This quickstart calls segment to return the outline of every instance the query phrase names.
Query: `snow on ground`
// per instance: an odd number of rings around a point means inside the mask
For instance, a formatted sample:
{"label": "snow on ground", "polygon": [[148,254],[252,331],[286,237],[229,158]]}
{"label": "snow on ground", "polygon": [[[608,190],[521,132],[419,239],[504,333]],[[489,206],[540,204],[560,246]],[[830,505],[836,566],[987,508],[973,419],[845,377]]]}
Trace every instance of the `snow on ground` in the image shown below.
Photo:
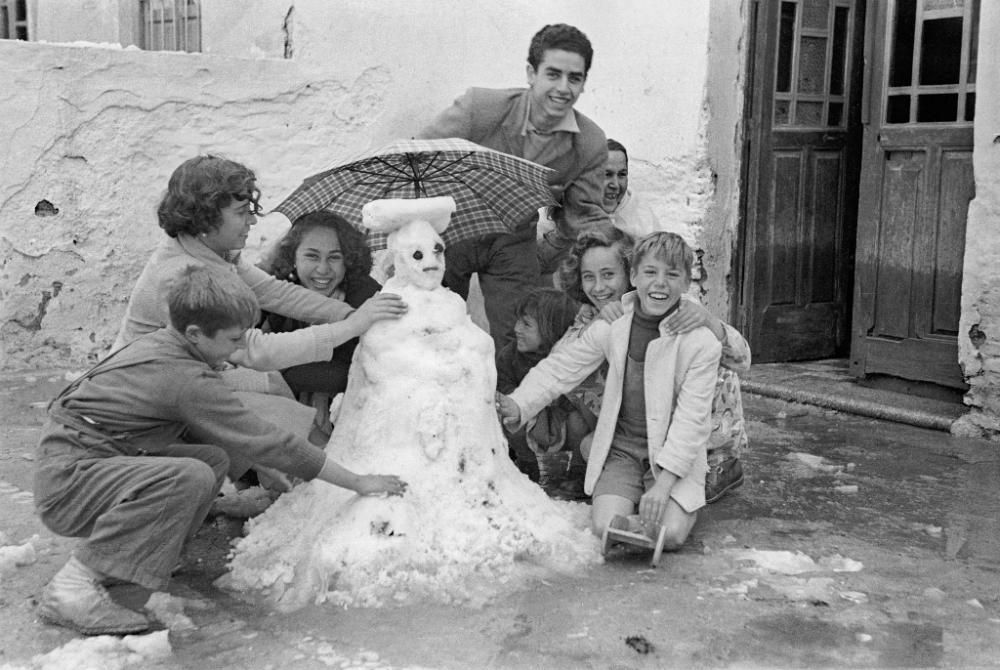
{"label": "snow on ground", "polygon": [[168,638],[168,631],[163,630],[145,635],[131,635],[120,637],[107,635],[75,639],[45,654],[33,657],[27,666],[2,665],[0,670],[125,670],[149,667],[150,662],[165,659],[173,653]]}

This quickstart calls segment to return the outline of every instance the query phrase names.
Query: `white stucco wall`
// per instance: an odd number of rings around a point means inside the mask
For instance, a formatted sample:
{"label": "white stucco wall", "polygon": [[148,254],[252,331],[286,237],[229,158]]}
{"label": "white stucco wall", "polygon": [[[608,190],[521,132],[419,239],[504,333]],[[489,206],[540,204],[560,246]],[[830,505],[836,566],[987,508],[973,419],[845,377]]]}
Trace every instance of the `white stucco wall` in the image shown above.
{"label": "white stucco wall", "polygon": [[[266,207],[274,206],[305,177],[342,158],[400,136],[409,136],[469,85],[518,86],[525,84],[525,61],[530,35],[547,22],[570,21],[589,35],[596,55],[579,108],[630,149],[633,186],[651,203],[666,228],[684,232],[724,269],[709,272],[708,301],[725,317],[727,306],[726,277],[735,230],[736,138],[739,103],[741,13],[740,0],[647,0],[631,2],[490,0],[380,0],[297,0],[289,17],[290,2],[215,0],[203,4],[203,51],[196,55],[0,42],[0,116],[20,121],[0,127],[6,159],[0,178],[0,330],[3,367],[79,363],[102,354],[113,339],[130,290],[149,252],[162,238],[153,212],[170,173],[181,161],[198,153],[219,152],[257,169]],[[79,40],[81,17],[49,13],[40,40]],[[86,38],[99,43],[120,40],[126,28],[110,18],[86,27]],[[721,110],[710,133],[707,85],[710,71],[726,73],[715,102]],[[35,205],[44,198],[60,210],[56,216],[35,216]],[[114,0],[90,0],[102,16],[116,17]],[[259,224],[265,238],[282,228],[281,222]],[[56,1],[37,0],[41,14]],[[716,203],[715,181],[726,189]],[[281,60],[288,42],[294,59]],[[99,23],[109,35],[92,34]]]}
{"label": "white stucco wall", "polygon": [[[171,171],[183,160],[199,153],[218,152],[256,168],[267,206],[273,206],[297,184],[302,171],[294,169],[303,155],[341,155],[357,136],[364,137],[371,113],[364,105],[376,106],[382,94],[367,75],[353,81],[333,80],[327,72],[284,60],[253,61],[230,58],[58,46],[0,41],[0,114],[17,122],[0,126],[0,144],[5,160],[0,176],[0,333],[5,367],[76,363],[100,355],[112,342],[131,288],[147,256],[164,235],[155,223],[155,207]],[[60,211],[55,216],[35,216],[36,204],[45,199]],[[349,116],[336,113],[342,107],[353,111]]]}
{"label": "white stucco wall", "polygon": [[33,14],[35,31],[30,34],[30,39],[44,41],[77,41],[119,43],[122,37],[119,10],[119,3],[115,0],[86,0],[74,2],[63,0],[33,0],[28,10]]}
{"label": "white stucco wall", "polygon": [[995,438],[1000,437],[1000,236],[997,224],[1000,219],[1000,89],[1000,41],[992,37],[1000,34],[1000,2],[983,2],[981,6],[974,150],[975,198],[970,204],[967,224],[960,327],[958,336],[960,363],[970,388],[964,400],[971,408],[956,428],[956,432],[971,434],[985,433]]}

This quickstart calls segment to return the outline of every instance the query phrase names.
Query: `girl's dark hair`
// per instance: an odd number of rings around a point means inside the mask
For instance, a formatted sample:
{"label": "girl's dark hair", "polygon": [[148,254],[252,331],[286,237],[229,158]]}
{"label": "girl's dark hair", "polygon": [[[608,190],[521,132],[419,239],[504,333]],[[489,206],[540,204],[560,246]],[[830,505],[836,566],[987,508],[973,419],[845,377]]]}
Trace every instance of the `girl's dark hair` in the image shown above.
{"label": "girl's dark hair", "polygon": [[346,269],[342,288],[370,274],[372,266],[372,254],[364,235],[341,216],[330,211],[319,211],[306,214],[297,219],[278,245],[270,268],[264,269],[274,276],[281,279],[298,280],[295,270],[295,255],[305,234],[312,230],[324,228],[332,230],[337,234]]}
{"label": "girl's dark hair", "polygon": [[554,288],[534,288],[520,300],[515,309],[515,317],[519,319],[525,316],[531,317],[537,322],[541,341],[539,352],[546,354],[573,324],[580,307],[579,303],[571,298],[562,291]]}
{"label": "girl's dark hair", "polygon": [[211,232],[220,225],[220,211],[236,200],[249,200],[253,214],[258,215],[262,212],[259,204],[260,192],[256,185],[256,178],[253,171],[240,163],[212,155],[204,155],[187,160],[174,170],[168,182],[168,188],[157,209],[159,226],[171,237],[176,237],[181,233],[192,235]]}
{"label": "girl's dark hair", "polygon": [[593,248],[610,248],[615,250],[624,270],[626,278],[631,289],[630,275],[633,240],[630,236],[617,229],[611,229],[610,233],[599,231],[589,231],[581,233],[571,248],[570,253],[561,263],[558,272],[558,280],[561,288],[569,297],[582,303],[590,303],[582,289],[581,270],[581,261],[585,252]]}

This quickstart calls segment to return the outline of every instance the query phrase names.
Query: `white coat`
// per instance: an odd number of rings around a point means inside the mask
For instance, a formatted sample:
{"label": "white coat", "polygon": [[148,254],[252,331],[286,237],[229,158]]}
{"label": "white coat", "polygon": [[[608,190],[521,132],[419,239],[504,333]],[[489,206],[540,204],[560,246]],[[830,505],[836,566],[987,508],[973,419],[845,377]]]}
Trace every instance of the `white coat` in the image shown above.
{"label": "white coat", "polygon": [[[661,325],[660,336],[651,341],[646,352],[644,382],[649,459],[654,478],[664,469],[679,477],[670,494],[688,513],[705,505],[704,485],[707,468],[706,449],[711,431],[711,412],[722,346],[710,329],[702,327],[681,335],[669,335]],[[577,339],[553,350],[548,357],[534,367],[510,396],[521,410],[521,421],[526,422],[559,395],[572,390],[605,360],[609,363],[603,402],[594,435],[585,480],[585,492],[591,494],[610,450],[620,408],[635,294],[631,293],[622,298],[627,313],[610,325],[602,320],[595,321]]]}

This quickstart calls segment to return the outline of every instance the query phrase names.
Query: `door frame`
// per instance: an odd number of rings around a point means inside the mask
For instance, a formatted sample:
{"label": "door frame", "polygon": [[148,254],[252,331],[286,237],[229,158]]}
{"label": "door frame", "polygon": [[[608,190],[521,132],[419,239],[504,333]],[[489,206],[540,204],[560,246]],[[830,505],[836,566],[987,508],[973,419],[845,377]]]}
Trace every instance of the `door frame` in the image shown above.
{"label": "door frame", "polygon": [[[761,30],[777,30],[764,22],[776,22],[780,11],[780,0],[750,0],[746,23],[747,56],[745,69],[748,92],[744,97],[743,128],[741,155],[739,214],[735,269],[740,280],[738,296],[731,309],[733,322],[750,340],[759,326],[755,321],[755,289],[759,281],[757,259],[752,257],[759,233],[759,201],[763,188],[769,188],[773,173],[771,162],[761,160],[771,143],[766,136],[773,132],[774,95],[772,90],[757,83],[762,73],[772,72],[776,68],[777,54],[775,49],[761,48],[761,39],[768,43]],[[868,0],[857,0],[854,12],[862,12],[862,20],[855,19],[848,48],[848,56],[853,64],[845,84],[849,93],[845,115],[853,115],[856,120],[852,131],[849,123],[846,127],[844,160],[855,167],[845,169],[845,178],[854,182],[842,186],[847,196],[838,205],[844,209],[838,235],[842,235],[843,267],[837,280],[843,307],[836,356],[849,357],[851,341],[854,288],[854,258],[856,242],[863,126],[868,100],[868,94],[865,77],[871,38],[869,25],[873,14]]]}
{"label": "door frame", "polygon": [[[898,351],[898,344],[867,337],[876,319],[877,288],[872,288],[879,263],[871,260],[880,258],[879,241],[883,205],[883,188],[872,188],[862,187],[859,194],[857,222],[857,243],[849,367],[851,374],[856,377],[885,374],[905,380],[894,361],[906,360],[927,371],[924,379],[915,379],[917,383],[929,383],[967,390],[955,352],[957,344],[954,338],[925,333],[919,334],[920,348],[908,347]],[[933,169],[941,159],[940,150],[927,150],[926,132],[946,134],[952,139],[941,146],[973,144],[959,139],[972,133],[972,125],[965,127],[931,127],[931,131],[912,126],[901,126],[885,130],[884,92],[888,86],[891,33],[896,0],[874,2],[865,19],[865,67],[862,94],[862,177],[866,167],[878,165],[884,171],[885,150],[882,139],[883,132],[889,132],[898,139],[893,143],[893,150],[904,150],[907,145],[930,154],[920,178],[922,191],[928,191]],[[867,275],[865,267],[877,268]],[[930,199],[937,204],[939,193]],[[919,315],[911,314],[910,319],[918,319]]]}

